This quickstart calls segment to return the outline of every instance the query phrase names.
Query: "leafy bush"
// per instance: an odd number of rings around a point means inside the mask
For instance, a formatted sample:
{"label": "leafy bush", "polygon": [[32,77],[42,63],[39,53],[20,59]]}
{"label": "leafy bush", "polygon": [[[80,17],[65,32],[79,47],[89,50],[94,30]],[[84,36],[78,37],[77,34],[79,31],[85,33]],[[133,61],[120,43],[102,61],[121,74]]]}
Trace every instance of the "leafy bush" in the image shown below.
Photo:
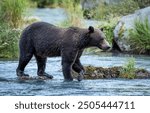
{"label": "leafy bush", "polygon": [[128,61],[122,68],[120,72],[120,76],[124,78],[133,79],[137,76],[136,75],[135,70],[136,72],[135,63],[135,59],[134,58],[130,58],[129,60],[128,58]]}
{"label": "leafy bush", "polygon": [[14,58],[18,57],[18,40],[20,35],[20,31],[19,31],[15,29],[11,29],[11,28],[8,24],[0,22],[0,57],[3,58]]}
{"label": "leafy bush", "polygon": [[144,22],[140,21],[141,20],[136,20],[134,24],[134,29],[129,30],[129,42],[132,47],[130,48],[134,48],[134,51],[137,51],[139,53],[145,53],[149,51],[150,51],[150,25],[147,17]]}
{"label": "leafy bush", "polygon": [[0,21],[3,21],[10,24],[11,26],[16,28],[21,24],[23,19],[22,16],[22,15],[25,10],[27,6],[27,0],[1,0],[0,3]]}

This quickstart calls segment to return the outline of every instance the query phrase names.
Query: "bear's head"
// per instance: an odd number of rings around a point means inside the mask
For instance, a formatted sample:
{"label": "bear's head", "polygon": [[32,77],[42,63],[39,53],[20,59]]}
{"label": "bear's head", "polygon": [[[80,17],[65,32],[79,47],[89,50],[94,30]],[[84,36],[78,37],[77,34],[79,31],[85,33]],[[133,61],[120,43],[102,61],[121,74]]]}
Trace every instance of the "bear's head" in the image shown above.
{"label": "bear's head", "polygon": [[111,48],[109,44],[106,39],[106,37],[103,32],[103,29],[94,29],[94,27],[90,26],[89,25],[88,31],[88,35],[89,33],[88,38],[90,38],[90,44],[91,46],[95,46],[103,50],[107,50]]}

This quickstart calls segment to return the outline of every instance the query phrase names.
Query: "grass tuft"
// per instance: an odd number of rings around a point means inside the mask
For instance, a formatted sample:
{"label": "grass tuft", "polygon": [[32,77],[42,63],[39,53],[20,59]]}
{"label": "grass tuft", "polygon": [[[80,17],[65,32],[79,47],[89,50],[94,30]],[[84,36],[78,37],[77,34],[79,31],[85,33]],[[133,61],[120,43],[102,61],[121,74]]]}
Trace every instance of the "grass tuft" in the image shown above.
{"label": "grass tuft", "polygon": [[66,20],[60,24],[60,26],[65,27],[74,26],[78,27],[82,27],[84,24],[82,21],[83,17],[83,13],[82,8],[79,2],[80,1],[74,0],[63,0],[62,2],[62,6],[66,11],[68,16],[67,20]]}
{"label": "grass tuft", "polygon": [[0,21],[3,21],[7,23],[8,21],[9,25],[10,25],[15,28],[19,27],[22,23],[23,19],[23,12],[26,10],[27,6],[27,0],[1,0],[0,3]]}
{"label": "grass tuft", "polygon": [[136,76],[135,70],[136,72],[135,63],[135,59],[133,58],[129,58],[131,59],[128,59],[127,63],[123,66],[120,72],[120,76],[123,78],[134,79]]}
{"label": "grass tuft", "polygon": [[146,18],[144,22],[141,21],[137,19],[134,24],[134,29],[129,30],[129,41],[131,45],[131,48],[134,48],[134,51],[137,51],[139,53],[145,53],[149,51],[150,51],[150,24],[148,20],[148,18]]}

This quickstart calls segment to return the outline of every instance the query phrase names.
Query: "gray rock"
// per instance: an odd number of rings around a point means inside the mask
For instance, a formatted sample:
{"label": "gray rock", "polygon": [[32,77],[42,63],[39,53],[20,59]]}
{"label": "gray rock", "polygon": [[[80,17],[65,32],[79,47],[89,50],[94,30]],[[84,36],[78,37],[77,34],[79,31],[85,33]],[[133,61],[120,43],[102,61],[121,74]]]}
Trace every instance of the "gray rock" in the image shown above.
{"label": "gray rock", "polygon": [[141,9],[134,12],[136,13],[125,16],[123,16],[118,23],[114,30],[114,41],[116,45],[117,43],[117,48],[118,46],[120,50],[124,52],[128,52],[132,51],[132,49],[128,42],[127,41],[129,32],[128,34],[128,30],[130,29],[133,29],[134,27],[134,23],[136,19],[140,19],[142,21],[146,20],[144,19],[148,17],[149,22],[150,24],[150,7],[146,7],[148,8]]}

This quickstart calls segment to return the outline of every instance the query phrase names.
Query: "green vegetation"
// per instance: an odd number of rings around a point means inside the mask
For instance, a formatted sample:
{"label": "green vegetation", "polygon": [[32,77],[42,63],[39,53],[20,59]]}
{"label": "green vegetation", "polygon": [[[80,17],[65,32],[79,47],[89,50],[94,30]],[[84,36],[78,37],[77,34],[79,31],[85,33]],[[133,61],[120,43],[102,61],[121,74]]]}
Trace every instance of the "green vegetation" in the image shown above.
{"label": "green vegetation", "polygon": [[146,8],[144,7],[150,6],[150,1],[148,0],[135,0],[133,1],[137,2],[140,8]]}
{"label": "green vegetation", "polygon": [[132,0],[124,0],[116,4],[108,4],[110,5],[103,3],[105,2],[99,2],[101,3],[97,6],[99,7],[97,7],[91,11],[90,12],[91,14],[89,15],[93,16],[94,19],[99,20],[103,20],[101,19],[107,20],[111,20],[112,18],[121,16],[126,15],[130,13],[132,13],[136,10],[139,9],[138,3]]}
{"label": "green vegetation", "polygon": [[12,29],[8,24],[0,22],[0,58],[14,58],[18,57],[18,38],[20,35],[20,31],[16,30],[17,29]]}
{"label": "green vegetation", "polygon": [[112,18],[112,20],[110,21],[103,22],[99,27],[104,29],[104,31],[102,32],[104,32],[106,36],[106,40],[111,44],[112,44],[112,40],[114,36],[113,32],[117,23],[119,19],[120,18]]}
{"label": "green vegetation", "polygon": [[150,51],[150,25],[148,21],[148,18],[146,18],[144,22],[141,22],[141,21],[137,19],[135,22],[134,27],[134,29],[130,30],[129,33],[129,41],[131,44],[132,48],[135,48],[134,52],[135,51],[137,51],[139,53],[145,53],[149,51]]}
{"label": "green vegetation", "polygon": [[143,8],[150,5],[150,4],[149,0],[123,0],[116,4],[115,3],[113,4],[107,4],[103,1],[105,0],[102,0],[97,7],[96,7],[91,10],[85,10],[84,13],[84,17],[87,18],[93,18],[97,20],[110,20],[115,17],[118,17],[126,15],[132,13],[136,10],[140,8]]}
{"label": "green vegetation", "polygon": [[10,24],[8,25],[12,25],[11,26],[16,28],[20,26],[23,20],[22,15],[25,10],[27,6],[27,0],[4,0],[0,1],[0,21],[2,21],[8,23]]}
{"label": "green vegetation", "polygon": [[18,57],[18,41],[20,34],[20,30],[17,29],[22,25],[23,19],[23,14],[27,6],[27,0],[2,0],[4,1],[0,1],[0,57],[3,58],[14,58]]}
{"label": "green vegetation", "polygon": [[62,7],[65,8],[66,11],[68,15],[68,19],[61,23],[60,26],[66,27],[70,26],[74,26],[79,27],[83,26],[83,23],[81,21],[83,18],[83,12],[81,7],[79,3],[80,2],[76,2],[80,0],[63,0],[62,3]]}
{"label": "green vegetation", "polygon": [[122,68],[120,72],[120,76],[124,78],[133,79],[137,76],[136,75],[135,70],[136,72],[135,63],[135,59],[134,58],[130,58],[129,60],[128,58],[128,61]]}

